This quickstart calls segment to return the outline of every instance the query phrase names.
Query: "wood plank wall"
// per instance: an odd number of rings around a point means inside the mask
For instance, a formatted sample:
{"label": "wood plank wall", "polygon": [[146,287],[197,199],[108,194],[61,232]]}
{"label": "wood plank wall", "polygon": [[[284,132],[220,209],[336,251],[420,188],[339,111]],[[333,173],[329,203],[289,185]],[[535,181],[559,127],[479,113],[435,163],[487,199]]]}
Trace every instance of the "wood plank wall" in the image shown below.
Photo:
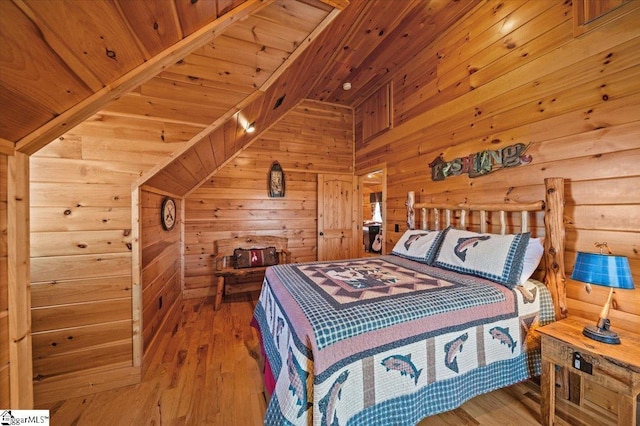
{"label": "wood plank wall", "polygon": [[[222,168],[206,183],[185,199],[185,274],[184,293],[186,297],[211,294],[213,242],[217,239],[249,234],[287,236],[293,262],[317,260],[317,173],[353,173],[353,111],[349,108],[306,100],[297,106],[263,136]],[[268,198],[267,175],[272,162],[278,160],[285,173],[286,186],[284,198]]]}
{"label": "wood plank wall", "polygon": [[[543,178],[555,176],[565,177],[567,242],[565,255],[569,314],[596,319],[608,293],[606,288],[595,286],[589,295],[582,284],[569,279],[577,251],[597,252],[592,243],[606,241],[614,253],[629,257],[637,289],[616,292],[611,316],[612,326],[636,331],[640,326],[640,173],[640,14],[638,2],[631,2],[619,19],[592,27],[579,38],[572,35],[572,2],[539,0],[535,1],[484,1],[470,14],[450,28],[402,70],[389,77],[393,87],[393,129],[365,142],[361,138],[362,109],[356,109],[356,173],[386,161],[388,176],[388,222],[390,231],[397,223],[404,232],[406,217],[405,201],[407,191],[415,190],[419,201],[516,201],[544,199]],[[533,156],[530,164],[498,171],[483,177],[453,176],[437,182],[432,181],[429,163],[440,155],[447,161],[485,150],[499,149],[517,143],[531,144],[526,154]],[[387,250],[394,246],[401,233],[387,232]],[[536,218],[533,233],[541,234],[542,221]]]}
{"label": "wood plank wall", "polygon": [[8,298],[8,277],[7,252],[7,156],[0,153],[0,407],[6,408],[10,407],[10,383],[9,379],[10,373],[9,346],[9,328],[8,319],[9,315]]}
{"label": "wood plank wall", "polygon": [[[640,120],[640,15],[637,10],[605,25],[591,27],[581,38],[573,38],[571,2],[546,0],[528,1],[484,1],[465,19],[456,24],[400,72],[390,74],[394,128],[356,146],[356,171],[367,171],[380,164],[387,163],[388,229],[397,223],[405,230],[405,192],[415,189],[422,200],[464,201],[472,188],[478,198],[522,200],[543,198],[543,177],[567,177],[567,277],[577,250],[593,251],[592,242],[606,240],[615,253],[629,256],[636,284],[640,282],[638,173]],[[98,114],[31,157],[31,239],[33,343],[36,404],[139,381],[140,372],[132,366],[131,261],[131,184],[201,130],[184,124]],[[185,276],[183,293],[188,296],[208,294],[211,284],[211,257],[214,239],[249,233],[288,236],[295,262],[316,259],[316,175],[353,172],[353,122],[351,109],[306,100],[185,200],[184,249]],[[432,183],[428,163],[441,153],[446,160],[519,142],[528,143],[533,163],[472,180],[463,175]],[[149,221],[141,236],[143,246],[141,264],[146,266],[147,316],[144,324],[159,324],[158,295],[164,294],[155,283],[172,280],[175,265],[160,253],[175,251],[175,237],[165,243],[152,240],[161,193],[143,190],[141,219]],[[569,312],[595,318],[607,294],[597,287],[588,296],[579,283],[569,282]],[[640,324],[640,288],[617,296],[611,320],[616,327],[633,328]],[[268,199],[265,176],[273,160],[279,160],[285,171],[288,189],[284,199]],[[387,232],[388,250],[400,235]],[[0,340],[4,312],[0,284]],[[533,230],[540,234],[541,224],[538,217]],[[362,119],[356,114],[356,128],[362,129]],[[142,337],[152,344],[152,333]]]}
{"label": "wood plank wall", "polygon": [[[31,157],[31,258],[34,379],[35,402],[53,401],[133,383],[140,379],[140,369],[134,366],[132,356],[132,225],[131,186],[141,175],[189,140],[199,129],[185,125],[104,115],[97,115],[50,144]],[[142,202],[155,203],[152,196]],[[147,317],[149,324],[156,324],[152,318]]]}
{"label": "wood plank wall", "polygon": [[[153,356],[153,350],[149,350],[157,333],[176,305],[181,298],[181,266],[182,262],[181,245],[181,199],[174,198],[178,212],[176,225],[169,231],[164,230],[161,224],[161,208],[165,195],[146,190],[141,190],[141,254],[142,300],[141,304],[142,316],[142,329],[144,357]],[[148,362],[143,362],[143,366],[148,366]]]}

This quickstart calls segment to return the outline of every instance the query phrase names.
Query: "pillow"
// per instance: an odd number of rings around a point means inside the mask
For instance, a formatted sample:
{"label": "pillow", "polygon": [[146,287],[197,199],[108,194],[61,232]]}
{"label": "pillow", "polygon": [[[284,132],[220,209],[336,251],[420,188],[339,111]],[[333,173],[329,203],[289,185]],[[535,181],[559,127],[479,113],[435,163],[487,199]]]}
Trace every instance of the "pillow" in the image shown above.
{"label": "pillow", "polygon": [[543,242],[543,238],[530,238],[525,252],[522,272],[518,283],[523,284],[532,276],[540,262],[544,252]]}
{"label": "pillow", "polygon": [[424,230],[407,230],[393,248],[392,253],[396,255],[427,264],[431,264],[439,246],[442,231]]}
{"label": "pillow", "polygon": [[488,279],[511,288],[518,284],[523,269],[524,257],[530,235],[529,233],[505,235],[493,234],[481,234],[464,230],[460,230],[449,227],[444,231],[444,235],[433,264],[438,267],[458,272]]}
{"label": "pillow", "polygon": [[243,249],[239,248],[234,250],[234,268],[238,269],[245,268],[276,265],[278,260],[275,246],[259,249],[254,248],[252,249]]}

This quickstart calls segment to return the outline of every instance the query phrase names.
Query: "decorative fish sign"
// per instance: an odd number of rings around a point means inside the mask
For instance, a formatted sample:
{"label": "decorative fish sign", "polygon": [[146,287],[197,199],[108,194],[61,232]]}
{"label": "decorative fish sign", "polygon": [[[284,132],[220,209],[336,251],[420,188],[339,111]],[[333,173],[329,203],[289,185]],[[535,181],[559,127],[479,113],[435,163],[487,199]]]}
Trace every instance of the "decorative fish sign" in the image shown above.
{"label": "decorative fish sign", "polygon": [[510,349],[513,354],[515,349],[517,341],[516,343],[512,337],[509,333],[509,328],[504,328],[497,326],[490,329],[489,332],[493,339],[498,339],[501,344],[505,344]]}
{"label": "decorative fish sign", "polygon": [[480,241],[484,241],[490,239],[490,236],[476,236],[472,237],[459,238],[454,250],[455,255],[459,258],[464,262],[466,260],[467,250],[471,247],[476,247]]}
{"label": "decorative fish sign", "polygon": [[417,385],[418,379],[423,369],[418,370],[414,364],[411,360],[411,353],[405,356],[401,355],[393,355],[386,358],[380,363],[386,367],[387,371],[394,370],[400,372],[401,376],[408,376],[414,379],[415,384]]}
{"label": "decorative fish sign", "polygon": [[444,346],[445,355],[445,366],[453,371],[457,373],[459,372],[457,361],[457,355],[462,352],[463,347],[463,343],[468,339],[468,333],[464,333],[464,334],[449,342]]}
{"label": "decorative fish sign", "polygon": [[466,172],[472,178],[478,177],[499,169],[513,167],[523,164],[528,164],[532,161],[532,157],[525,154],[530,144],[519,143],[496,150],[486,150],[474,153],[464,157],[460,157],[450,161],[445,161],[441,154],[432,161],[429,165],[432,169],[432,181],[441,181],[450,176],[457,176]]}
{"label": "decorative fish sign", "polygon": [[349,371],[346,370],[342,373],[341,373],[331,387],[328,393],[319,401],[318,406],[319,410],[322,414],[321,425],[338,426],[339,422],[336,412],[336,406],[337,402],[341,397],[342,386],[346,381],[349,375]]}
{"label": "decorative fish sign", "polygon": [[312,402],[308,402],[307,389],[307,383],[308,373],[302,369],[296,360],[291,349],[289,349],[287,360],[288,375],[290,381],[289,390],[292,390],[293,395],[297,397],[297,405],[300,405],[301,407],[297,415],[299,417],[312,406]]}
{"label": "decorative fish sign", "polygon": [[424,233],[422,234],[414,234],[409,237],[404,243],[404,246],[406,250],[410,250],[409,249],[413,242],[417,241],[420,238],[429,235],[429,233]]}

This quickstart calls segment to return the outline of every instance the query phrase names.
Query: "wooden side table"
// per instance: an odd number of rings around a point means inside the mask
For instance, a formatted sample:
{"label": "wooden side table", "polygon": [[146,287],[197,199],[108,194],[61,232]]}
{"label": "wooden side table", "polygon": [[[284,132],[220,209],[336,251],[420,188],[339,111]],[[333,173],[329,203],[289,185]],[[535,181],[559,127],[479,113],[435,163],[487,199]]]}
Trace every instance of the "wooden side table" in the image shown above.
{"label": "wooden side table", "polygon": [[541,407],[542,425],[554,425],[555,407],[555,366],[567,368],[581,377],[581,387],[584,380],[589,380],[619,394],[618,415],[618,425],[632,426],[636,424],[636,399],[640,391],[640,335],[615,328],[622,342],[618,345],[606,344],[590,339],[582,334],[583,327],[595,322],[577,317],[570,317],[539,328],[542,338]]}

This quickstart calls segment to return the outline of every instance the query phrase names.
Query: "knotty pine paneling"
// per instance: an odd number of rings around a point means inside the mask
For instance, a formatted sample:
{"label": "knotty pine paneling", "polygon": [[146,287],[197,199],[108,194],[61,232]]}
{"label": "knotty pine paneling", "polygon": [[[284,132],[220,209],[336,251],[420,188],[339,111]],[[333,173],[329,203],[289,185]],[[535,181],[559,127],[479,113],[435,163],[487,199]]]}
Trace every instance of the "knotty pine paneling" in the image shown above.
{"label": "knotty pine paneling", "polygon": [[[360,105],[377,90],[380,77],[385,78],[393,74],[403,72],[403,65],[413,56],[416,51],[427,46],[460,17],[480,3],[475,0],[459,2],[430,2],[427,6],[423,1],[379,2],[355,0],[336,20],[337,25],[321,35],[322,41],[318,50],[314,52],[327,69],[313,87],[309,97],[319,100],[343,103],[354,106]],[[346,81],[352,82],[353,90],[343,91],[342,84]],[[344,19],[348,24],[341,25]]]}
{"label": "knotty pine paneling", "polygon": [[[68,18],[67,12],[54,2],[28,1],[27,5],[34,15],[37,23],[47,27],[56,29],[57,36],[64,40],[66,44],[71,51],[84,53],[82,62],[94,72],[99,81],[105,84],[113,81],[145,60],[144,56],[136,44],[131,45],[128,41],[131,36],[131,30],[121,18],[115,5],[102,2],[91,4],[76,5],[76,17],[73,21],[73,25],[59,25]],[[93,33],[97,30],[101,37],[86,37]]]}
{"label": "knotty pine paneling", "polygon": [[183,34],[181,29],[176,19],[175,10],[172,4],[160,1],[146,2],[117,1],[116,4],[122,11],[125,18],[129,25],[136,30],[137,36],[143,46],[145,54],[152,56],[159,53],[167,46],[169,46],[179,41]]}
{"label": "knotty pine paneling", "polygon": [[[186,152],[179,156],[145,183],[159,190],[183,196],[202,183],[237,152],[253,141],[258,134],[249,135],[244,130],[248,123],[256,122],[257,131],[261,132],[279,119],[306,96],[315,78],[306,76],[315,67],[316,51],[303,51],[335,17],[331,6],[318,2],[302,2],[290,0],[278,0],[226,29],[223,35],[212,41],[177,63],[159,77],[168,81],[154,81],[149,91],[143,84],[140,96],[133,94],[123,97],[113,105],[117,114],[143,114],[181,120],[186,123],[215,124],[208,128],[209,134],[202,138]],[[175,87],[192,87],[184,94]],[[160,98],[144,95],[149,92],[156,93]],[[288,57],[292,60],[283,66]]]}
{"label": "knotty pine paneling", "polygon": [[[543,178],[557,176],[565,177],[566,272],[569,314],[596,319],[606,298],[606,290],[597,288],[587,295],[583,284],[569,279],[577,251],[596,251],[592,243],[607,241],[613,252],[629,257],[634,281],[640,283],[640,200],[637,190],[640,180],[637,164],[640,160],[640,24],[640,8],[628,4],[628,14],[574,38],[572,31],[572,8],[570,3],[541,0],[533,2],[505,2],[499,10],[490,2],[481,5],[445,32],[401,71],[389,76],[394,86],[393,97],[394,127],[372,139],[356,141],[356,173],[382,163],[387,163],[387,216],[390,230],[397,224],[406,230],[406,191],[413,190],[420,201],[530,201],[544,198]],[[526,143],[532,163],[472,179],[465,175],[448,177],[443,181],[432,182],[429,163],[441,154],[446,161],[485,150],[499,149],[515,143]],[[616,291],[611,317],[613,326],[632,330],[640,328],[640,287],[632,291]],[[532,233],[540,236],[544,231],[541,218],[532,220]],[[387,232],[387,249],[393,246],[402,233]],[[362,109],[357,109],[355,122],[362,123]],[[469,227],[478,228],[477,221],[471,220]]]}
{"label": "knotty pine paneling", "polygon": [[[41,125],[49,120],[53,111],[61,112],[90,95],[93,91],[76,76],[70,72],[64,60],[52,50],[36,24],[13,2],[3,2],[0,6],[3,29],[10,25],[16,25],[23,30],[3,32],[3,50],[21,53],[16,59],[23,64],[9,64],[9,59],[3,66],[3,80],[7,82],[2,92],[2,105],[10,105],[9,98],[14,108],[7,108],[7,116],[3,121],[2,127],[6,134],[4,138],[15,141],[29,133],[34,123]],[[26,63],[34,64],[48,71],[36,74],[24,72]],[[99,56],[104,56],[104,46]],[[20,46],[29,46],[28,50]],[[40,99],[40,104],[33,99]]]}
{"label": "knotty pine paneling", "polygon": [[60,356],[50,356],[42,359],[34,357],[33,367],[34,379],[41,380],[48,376],[43,375],[44,372],[53,376],[59,375],[72,374],[79,370],[83,371],[94,368],[101,369],[105,364],[112,368],[131,366],[131,360],[132,344],[131,339],[128,337],[123,340],[117,341],[106,345],[102,345],[96,348],[87,348],[78,352],[70,352]]}
{"label": "knotty pine paneling", "polygon": [[147,190],[141,190],[141,197],[141,255],[142,289],[142,320],[143,350],[145,354],[157,332],[176,301],[180,298],[181,240],[181,199],[175,199],[177,211],[176,225],[169,231],[164,230],[161,224],[161,208],[165,195],[158,194]]}
{"label": "knotty pine paneling", "polygon": [[[117,371],[133,367],[132,258],[133,243],[131,186],[140,176],[199,132],[200,128],[187,125],[104,115],[97,115],[48,145],[30,158],[31,218],[31,279],[34,375],[40,378],[33,383],[37,404],[39,398],[66,398],[64,394],[55,395],[54,388],[69,389],[78,377],[90,377],[94,368]],[[144,258],[157,251],[154,236],[161,235],[158,206],[144,199],[142,210],[148,211],[149,227],[142,218],[142,241],[152,241],[151,247],[147,246]],[[102,388],[117,387],[131,382],[131,374],[107,376]],[[95,389],[87,383],[73,392],[90,393]],[[148,326],[152,327],[154,320],[148,316]],[[171,253],[178,260],[180,250]],[[172,304],[168,299],[163,312]]]}
{"label": "knotty pine paneling", "polygon": [[131,276],[117,276],[115,277],[102,277],[98,280],[89,278],[65,281],[56,281],[32,283],[31,290],[31,307],[45,307],[54,304],[69,304],[114,299],[131,298]]}
{"label": "knotty pine paneling", "polygon": [[[12,106],[6,108],[7,118],[3,117],[2,128],[5,138],[16,141],[30,134],[52,119],[70,111],[88,98],[108,86],[116,92],[125,84],[134,87],[154,76],[151,71],[147,71],[158,57],[167,60],[166,66],[175,64],[204,42],[199,39],[198,34],[187,37],[205,26],[218,27],[235,18],[239,21],[259,6],[255,5],[231,10],[243,4],[246,0],[226,0],[202,2],[171,2],[157,1],[139,2],[119,1],[109,2],[99,1],[78,5],[49,1],[27,1],[18,3],[2,3],[2,28],[14,28],[3,33],[3,43],[11,52],[20,52],[3,63],[3,86],[8,89],[2,92],[3,105]],[[59,130],[53,133],[41,132],[53,137],[61,133],[66,126],[80,122],[80,117],[59,122]],[[138,112],[146,106],[147,100],[140,100]],[[115,95],[110,99],[104,99],[103,104],[119,95]],[[39,147],[48,141],[40,140]],[[90,114],[90,106],[83,113]]]}
{"label": "knotty pine paneling", "polygon": [[9,332],[8,317],[9,313],[8,296],[8,276],[7,253],[7,187],[8,179],[7,156],[0,153],[0,407],[10,407],[11,394],[9,387],[10,368],[9,347]]}
{"label": "knotty pine paneling", "polygon": [[391,127],[391,84],[386,84],[366,100],[359,106],[358,117],[362,117],[361,130],[362,134],[361,139],[364,141]]}
{"label": "knotty pine paneling", "polygon": [[[311,101],[301,103],[248,148],[223,167],[204,184],[185,199],[185,295],[200,295],[212,292],[212,264],[213,242],[218,239],[250,234],[283,236],[288,238],[288,247],[292,254],[292,262],[316,261],[317,235],[317,173],[348,173],[352,171],[353,141],[352,109]],[[285,198],[268,198],[267,175],[273,161],[278,161],[284,170],[286,185]]]}

